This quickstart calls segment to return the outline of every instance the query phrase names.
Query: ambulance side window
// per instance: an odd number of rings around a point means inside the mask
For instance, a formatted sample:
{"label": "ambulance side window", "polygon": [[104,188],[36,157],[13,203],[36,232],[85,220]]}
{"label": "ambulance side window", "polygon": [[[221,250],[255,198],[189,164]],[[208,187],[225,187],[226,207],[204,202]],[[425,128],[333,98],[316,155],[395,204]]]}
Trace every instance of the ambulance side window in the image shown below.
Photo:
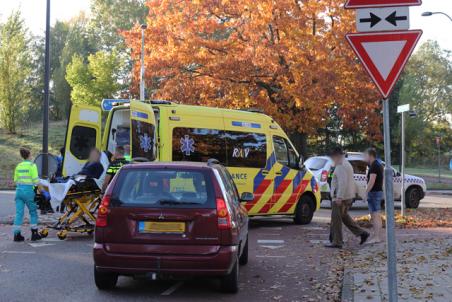
{"label": "ambulance side window", "polygon": [[298,157],[295,151],[289,142],[284,138],[278,136],[274,136],[273,138],[273,142],[276,159],[281,164],[291,168],[297,168],[298,166]]}
{"label": "ambulance side window", "polygon": [[186,128],[178,127],[173,129],[172,144],[172,161],[184,161],[207,162],[209,159],[214,158],[221,162],[220,163],[225,164],[226,160],[226,149],[223,130],[199,128]]}
{"label": "ambulance side window", "polygon": [[84,160],[88,159],[91,149],[96,147],[96,133],[97,135],[96,129],[84,126],[75,126],[72,130],[71,136],[70,147],[70,151],[76,158],[80,160]]}
{"label": "ambulance side window", "polygon": [[267,146],[265,134],[233,131],[225,131],[225,135],[227,154],[227,167],[232,167],[265,168],[267,156],[266,152]]}

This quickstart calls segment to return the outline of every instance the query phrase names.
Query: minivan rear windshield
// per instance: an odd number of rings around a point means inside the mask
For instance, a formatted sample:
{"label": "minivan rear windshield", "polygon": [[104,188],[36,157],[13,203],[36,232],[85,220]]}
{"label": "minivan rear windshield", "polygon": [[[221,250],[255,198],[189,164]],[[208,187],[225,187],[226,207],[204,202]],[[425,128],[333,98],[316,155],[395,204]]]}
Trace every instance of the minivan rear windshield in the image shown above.
{"label": "minivan rear windshield", "polygon": [[306,160],[305,165],[307,168],[313,171],[316,171],[322,169],[326,165],[327,161],[328,160],[323,158],[317,157],[313,157]]}
{"label": "minivan rear windshield", "polygon": [[112,199],[113,203],[123,206],[138,206],[158,208],[178,207],[179,208],[216,208],[215,199],[209,171],[194,170],[173,168],[169,169],[133,169],[121,171],[112,194]]}

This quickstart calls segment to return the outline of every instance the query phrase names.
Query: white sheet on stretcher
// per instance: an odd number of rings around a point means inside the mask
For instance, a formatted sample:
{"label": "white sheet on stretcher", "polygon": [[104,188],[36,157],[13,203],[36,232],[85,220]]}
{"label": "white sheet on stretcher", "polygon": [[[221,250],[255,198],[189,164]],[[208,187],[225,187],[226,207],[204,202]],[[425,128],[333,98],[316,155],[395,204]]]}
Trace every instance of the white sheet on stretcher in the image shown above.
{"label": "white sheet on stretcher", "polygon": [[50,196],[51,198],[50,202],[53,209],[56,209],[57,206],[60,206],[61,203],[65,198],[68,192],[73,185],[75,185],[75,181],[71,179],[64,183],[50,183],[46,180],[41,180],[40,183],[45,186],[48,187]]}

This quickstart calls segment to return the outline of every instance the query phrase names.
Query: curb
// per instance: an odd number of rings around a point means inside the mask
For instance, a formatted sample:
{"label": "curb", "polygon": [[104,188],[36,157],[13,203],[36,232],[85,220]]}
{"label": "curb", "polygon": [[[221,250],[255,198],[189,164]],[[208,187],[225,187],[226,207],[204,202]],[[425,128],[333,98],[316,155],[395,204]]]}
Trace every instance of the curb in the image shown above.
{"label": "curb", "polygon": [[430,190],[432,191],[427,190],[426,195],[428,196],[435,195],[439,195],[452,196],[452,191],[448,190],[443,190],[445,191],[439,190]]}
{"label": "curb", "polygon": [[349,269],[345,269],[344,272],[341,294],[341,302],[354,302],[354,294],[353,290],[354,282],[354,277],[352,271]]}

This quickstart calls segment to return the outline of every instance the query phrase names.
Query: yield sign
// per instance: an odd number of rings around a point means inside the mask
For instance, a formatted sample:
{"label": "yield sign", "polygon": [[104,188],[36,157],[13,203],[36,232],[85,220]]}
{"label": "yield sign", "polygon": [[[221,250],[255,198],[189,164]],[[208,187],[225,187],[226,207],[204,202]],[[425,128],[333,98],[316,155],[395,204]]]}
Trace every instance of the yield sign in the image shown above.
{"label": "yield sign", "polygon": [[345,8],[359,8],[380,7],[401,6],[408,6],[421,5],[423,1],[419,0],[348,0],[346,4],[345,3]]}
{"label": "yield sign", "polygon": [[376,32],[370,33],[357,33],[347,34],[346,37],[358,57],[373,80],[383,97],[387,98],[391,92],[416,45],[422,34],[422,30],[415,30],[411,31]]}

